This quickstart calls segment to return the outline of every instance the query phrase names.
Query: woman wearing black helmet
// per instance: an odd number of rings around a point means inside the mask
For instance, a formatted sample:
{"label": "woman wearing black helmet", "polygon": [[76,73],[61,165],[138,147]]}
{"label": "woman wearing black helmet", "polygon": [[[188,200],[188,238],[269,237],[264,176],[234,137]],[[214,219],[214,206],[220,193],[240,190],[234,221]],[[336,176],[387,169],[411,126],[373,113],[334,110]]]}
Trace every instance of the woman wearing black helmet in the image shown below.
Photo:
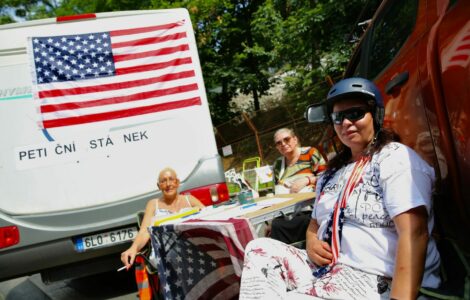
{"label": "woman wearing black helmet", "polygon": [[439,258],[434,241],[429,237],[433,224],[431,208],[431,194],[434,177],[434,170],[412,150],[404,145],[394,141],[395,134],[381,128],[383,119],[383,102],[379,91],[373,83],[361,78],[348,78],[337,83],[327,95],[327,111],[337,134],[343,145],[338,155],[328,163],[328,168],[317,182],[317,197],[307,233],[307,251],[299,250],[273,240],[259,239],[252,241],[246,248],[240,295],[240,299],[263,299],[267,297],[278,299],[297,294],[306,294],[325,299],[415,299],[420,286],[437,287],[440,282],[438,274]]}

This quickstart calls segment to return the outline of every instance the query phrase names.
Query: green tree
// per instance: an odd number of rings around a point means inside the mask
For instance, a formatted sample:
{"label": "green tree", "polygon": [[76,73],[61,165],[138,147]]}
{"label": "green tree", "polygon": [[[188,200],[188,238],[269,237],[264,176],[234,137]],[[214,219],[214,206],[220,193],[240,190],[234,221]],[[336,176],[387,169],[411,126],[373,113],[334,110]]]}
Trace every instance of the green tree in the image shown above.
{"label": "green tree", "polygon": [[[197,44],[210,106],[214,124],[219,124],[233,116],[230,106],[231,99],[239,93],[249,94],[253,95],[253,110],[259,110],[259,97],[266,94],[279,74],[283,74],[283,79],[286,84],[287,100],[299,107],[299,111],[315,98],[323,97],[328,86],[318,82],[323,82],[326,75],[340,77],[352,52],[353,45],[345,40],[358,21],[363,21],[367,14],[375,9],[380,0],[257,0],[250,1],[242,0],[98,0],[94,1],[76,0],[3,0],[3,5],[0,10],[0,22],[7,23],[13,21],[10,13],[27,20],[48,17],[97,12],[184,7],[189,11],[195,32]],[[358,15],[363,15],[363,19],[358,19]],[[366,14],[364,7],[369,7]]]}
{"label": "green tree", "polygon": [[55,16],[55,11],[60,4],[60,1],[52,0],[3,0],[1,9],[0,13],[1,13],[2,22],[13,22],[13,18],[11,18],[9,14],[13,14],[17,17],[21,19],[29,20],[47,18]]}
{"label": "green tree", "polygon": [[232,13],[234,9],[234,5],[233,1],[227,0],[214,0],[208,1],[200,0],[189,3],[187,7],[192,17],[205,84],[207,91],[213,123],[218,124],[231,118],[233,114],[230,110],[230,101],[237,92],[238,88],[237,81],[239,74],[234,66],[234,56],[238,51],[236,35],[239,34],[239,29],[233,25],[237,18]]}
{"label": "green tree", "polygon": [[14,21],[10,15],[9,16],[8,12],[3,12],[3,9],[0,9],[0,25],[2,24],[6,24],[14,22]]}
{"label": "green tree", "polygon": [[285,81],[289,100],[300,107],[304,107],[308,103],[312,102],[314,98],[322,98],[329,86],[324,83],[326,75],[336,78],[341,76],[350,57],[354,44],[348,42],[347,38],[360,19],[369,17],[380,1],[366,0],[334,1],[328,0],[307,1],[296,0],[267,0],[264,6],[278,23],[276,27],[272,24],[268,25],[276,30],[263,30],[272,36],[267,39],[272,40],[275,47],[274,52],[276,61],[282,64],[281,71],[286,73]]}

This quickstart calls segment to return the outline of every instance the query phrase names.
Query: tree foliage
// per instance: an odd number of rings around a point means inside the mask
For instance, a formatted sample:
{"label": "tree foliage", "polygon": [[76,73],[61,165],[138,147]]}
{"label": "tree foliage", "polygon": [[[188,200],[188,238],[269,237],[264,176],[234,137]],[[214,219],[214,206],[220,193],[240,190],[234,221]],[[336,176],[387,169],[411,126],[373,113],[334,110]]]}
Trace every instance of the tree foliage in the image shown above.
{"label": "tree foliage", "polygon": [[184,7],[188,9],[192,19],[212,115],[215,124],[221,123],[231,117],[233,113],[230,108],[231,99],[239,93],[253,95],[253,110],[259,110],[259,97],[266,94],[271,86],[280,78],[286,83],[286,100],[293,102],[300,108],[324,95],[328,85],[318,83],[325,82],[325,76],[329,75],[334,78],[342,74],[354,45],[345,40],[358,21],[363,21],[377,6],[380,0],[251,0],[97,0],[93,1],[79,0],[3,0],[3,5],[0,9],[0,22],[4,23],[13,22],[13,16],[26,20],[65,15],[96,12]]}

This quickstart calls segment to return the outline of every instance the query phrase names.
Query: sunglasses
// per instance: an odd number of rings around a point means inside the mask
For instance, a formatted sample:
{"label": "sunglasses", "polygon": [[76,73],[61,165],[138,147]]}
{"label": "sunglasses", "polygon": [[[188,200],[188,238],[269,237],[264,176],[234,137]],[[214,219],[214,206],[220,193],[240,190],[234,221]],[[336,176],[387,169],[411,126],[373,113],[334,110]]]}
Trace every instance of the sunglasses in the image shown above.
{"label": "sunglasses", "polygon": [[340,125],[344,122],[343,121],[345,118],[352,122],[362,119],[369,110],[363,107],[355,107],[342,111],[340,111],[331,113],[331,117],[334,124],[336,125]]}
{"label": "sunglasses", "polygon": [[290,136],[286,137],[284,137],[284,138],[275,142],[276,147],[277,146],[281,146],[284,142],[284,144],[288,144],[291,141],[292,137]]}

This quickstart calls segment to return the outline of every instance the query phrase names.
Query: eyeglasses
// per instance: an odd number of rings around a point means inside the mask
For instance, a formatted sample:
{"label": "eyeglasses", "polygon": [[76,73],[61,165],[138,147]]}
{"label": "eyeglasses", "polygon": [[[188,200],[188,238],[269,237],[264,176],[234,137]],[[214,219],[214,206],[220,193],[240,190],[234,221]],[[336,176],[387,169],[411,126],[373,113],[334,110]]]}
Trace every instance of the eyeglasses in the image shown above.
{"label": "eyeglasses", "polygon": [[331,113],[331,117],[334,124],[336,125],[340,125],[344,122],[343,121],[345,118],[352,122],[362,119],[369,110],[363,107],[355,107],[342,111],[340,111]]}
{"label": "eyeglasses", "polygon": [[284,144],[288,144],[291,141],[292,137],[290,136],[289,136],[282,138],[282,139],[275,142],[276,147],[277,146],[281,146],[284,142]]}

